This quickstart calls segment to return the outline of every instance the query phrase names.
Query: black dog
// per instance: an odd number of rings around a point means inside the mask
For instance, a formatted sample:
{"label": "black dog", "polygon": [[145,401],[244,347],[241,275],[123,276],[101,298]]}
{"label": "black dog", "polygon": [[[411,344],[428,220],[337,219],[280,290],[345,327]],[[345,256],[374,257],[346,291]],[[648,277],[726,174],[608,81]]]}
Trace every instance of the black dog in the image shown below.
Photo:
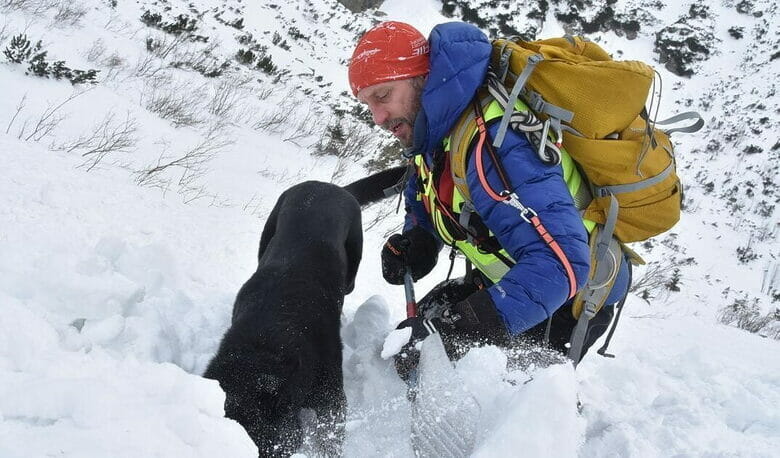
{"label": "black dog", "polygon": [[399,167],[363,179],[344,188],[330,184],[310,181],[294,186],[282,194],[268,218],[261,237],[257,271],[241,288],[235,301],[231,325],[203,377],[217,379],[226,394],[225,415],[239,422],[258,446],[261,456],[283,456],[292,454],[301,446],[303,438],[302,411],[310,408],[316,415],[314,436],[322,452],[329,456],[340,455],[343,438],[346,400],[343,388],[340,318],[344,296],[353,290],[355,278],[362,254],[361,206],[384,197],[381,190],[399,181],[405,168]]}

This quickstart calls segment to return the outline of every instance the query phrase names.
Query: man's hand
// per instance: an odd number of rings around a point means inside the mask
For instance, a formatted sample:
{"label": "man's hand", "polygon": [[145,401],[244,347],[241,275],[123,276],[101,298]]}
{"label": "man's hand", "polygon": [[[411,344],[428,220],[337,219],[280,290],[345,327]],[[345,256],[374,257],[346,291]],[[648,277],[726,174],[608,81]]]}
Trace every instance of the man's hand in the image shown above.
{"label": "man's hand", "polygon": [[509,335],[505,324],[494,304],[487,290],[480,290],[463,300],[443,308],[440,315],[428,319],[422,316],[409,318],[401,322],[396,329],[412,328],[409,340],[395,356],[395,366],[400,377],[406,381],[419,362],[419,350],[415,347],[418,343],[434,333],[438,332],[445,338],[460,335],[473,340],[478,340],[497,345],[507,345],[509,341]]}
{"label": "man's hand", "polygon": [[435,318],[430,320],[423,317],[411,317],[402,321],[396,328],[397,329],[411,328],[412,331],[410,339],[410,343],[416,343],[423,340],[430,335],[438,332],[439,328],[443,327],[441,319]]}
{"label": "man's hand", "polygon": [[394,359],[396,370],[399,375],[404,381],[408,381],[412,372],[415,370],[419,362],[419,351],[415,346],[427,337],[438,332],[440,328],[446,331],[450,328],[439,319],[435,318],[430,320],[423,317],[410,317],[400,323],[396,328],[398,330],[407,328],[411,328],[411,335],[407,344],[395,355]]}
{"label": "man's hand", "polygon": [[459,332],[483,339],[493,344],[502,345],[508,344],[509,340],[508,330],[504,321],[499,314],[487,290],[481,290],[472,294],[465,299],[443,310],[440,321]]}
{"label": "man's hand", "polygon": [[434,236],[423,228],[415,226],[404,234],[395,234],[389,237],[381,252],[382,268],[383,276],[388,283],[396,285],[403,284],[405,272],[408,266],[415,281],[429,273],[437,263],[438,245]]}

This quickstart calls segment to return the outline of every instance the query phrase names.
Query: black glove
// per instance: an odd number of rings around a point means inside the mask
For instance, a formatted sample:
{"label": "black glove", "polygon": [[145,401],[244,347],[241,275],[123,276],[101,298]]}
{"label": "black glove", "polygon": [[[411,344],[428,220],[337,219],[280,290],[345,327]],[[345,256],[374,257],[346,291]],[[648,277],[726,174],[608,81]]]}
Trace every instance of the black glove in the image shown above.
{"label": "black glove", "polygon": [[383,277],[388,283],[398,285],[403,284],[404,276],[407,266],[411,269],[413,279],[417,280],[428,274],[437,263],[439,245],[434,236],[426,230],[417,225],[403,234],[395,234],[389,237],[381,252],[382,268]]}
{"label": "black glove", "polygon": [[415,348],[416,344],[432,334],[442,331],[447,332],[451,330],[451,326],[445,323],[440,318],[427,319],[420,316],[408,318],[401,322],[395,329],[402,329],[410,327],[412,330],[411,336],[409,341],[394,358],[396,370],[399,375],[404,381],[408,381],[411,373],[417,366],[419,362],[419,351]]}
{"label": "black glove", "polygon": [[509,344],[509,337],[506,325],[500,316],[492,299],[487,290],[481,290],[472,294],[465,299],[444,310],[440,321],[473,338],[482,339],[492,344],[505,345]]}
{"label": "black glove", "polygon": [[[395,357],[395,366],[399,375],[404,381],[408,381],[410,374],[417,366],[419,362],[419,351],[414,347],[417,343],[435,332],[439,332],[444,338],[445,348],[447,348],[448,337],[453,337],[461,335],[472,341],[483,341],[490,344],[505,346],[509,344],[509,335],[505,324],[498,312],[487,290],[481,290],[472,294],[465,299],[444,309],[440,317],[435,317],[428,319],[421,317],[408,318],[400,323],[396,329],[412,327],[412,334],[409,341]],[[448,349],[448,355],[452,356]]]}

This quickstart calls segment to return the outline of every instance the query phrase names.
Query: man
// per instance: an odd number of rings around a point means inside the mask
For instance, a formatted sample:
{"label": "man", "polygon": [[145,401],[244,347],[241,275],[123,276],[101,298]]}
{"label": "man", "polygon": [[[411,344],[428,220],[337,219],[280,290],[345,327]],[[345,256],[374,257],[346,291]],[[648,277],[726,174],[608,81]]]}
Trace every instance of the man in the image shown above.
{"label": "man", "polygon": [[[462,114],[473,107],[476,94],[485,85],[492,44],[479,29],[464,23],[448,23],[435,26],[428,40],[409,24],[385,21],[367,32],[358,43],[348,68],[351,91],[371,112],[375,123],[394,134],[406,149],[405,155],[415,161],[416,171],[405,186],[406,218],[403,233],[391,236],[382,251],[383,276],[390,284],[401,284],[408,268],[416,281],[434,268],[443,241],[463,252],[478,269],[461,280],[442,283],[419,302],[420,316],[404,320],[398,328],[411,327],[413,342],[430,334],[423,320],[432,322],[447,342],[461,337],[504,345],[516,336],[525,335],[540,341],[547,335],[550,346],[564,352],[576,322],[571,311],[572,297],[587,281],[590,263],[588,234],[563,177],[562,166],[544,163],[524,135],[509,128],[501,145],[494,151],[500,164],[483,161],[478,168],[475,150],[483,144],[471,146],[466,175],[470,198],[464,199],[452,183],[450,141],[455,126]],[[543,234],[525,219],[517,208],[495,199],[490,188],[499,189],[508,182],[525,207],[533,210],[550,235]],[[603,307],[590,322],[585,344],[586,350],[606,329],[613,315],[613,307]],[[611,305],[626,295],[628,271],[624,266],[606,302]],[[495,138],[499,123],[487,120],[487,139]],[[462,216],[466,199],[474,207],[466,224]]]}

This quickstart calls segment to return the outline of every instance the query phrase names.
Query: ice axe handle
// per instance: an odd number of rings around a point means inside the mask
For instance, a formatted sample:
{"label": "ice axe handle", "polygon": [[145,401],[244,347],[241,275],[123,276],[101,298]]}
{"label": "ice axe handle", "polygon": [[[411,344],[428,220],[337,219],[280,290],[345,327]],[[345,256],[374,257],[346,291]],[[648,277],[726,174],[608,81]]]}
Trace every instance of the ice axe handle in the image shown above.
{"label": "ice axe handle", "polygon": [[417,306],[414,294],[413,278],[412,277],[411,271],[407,266],[404,276],[404,283],[406,300],[407,314],[407,318],[409,318],[417,316]]}

